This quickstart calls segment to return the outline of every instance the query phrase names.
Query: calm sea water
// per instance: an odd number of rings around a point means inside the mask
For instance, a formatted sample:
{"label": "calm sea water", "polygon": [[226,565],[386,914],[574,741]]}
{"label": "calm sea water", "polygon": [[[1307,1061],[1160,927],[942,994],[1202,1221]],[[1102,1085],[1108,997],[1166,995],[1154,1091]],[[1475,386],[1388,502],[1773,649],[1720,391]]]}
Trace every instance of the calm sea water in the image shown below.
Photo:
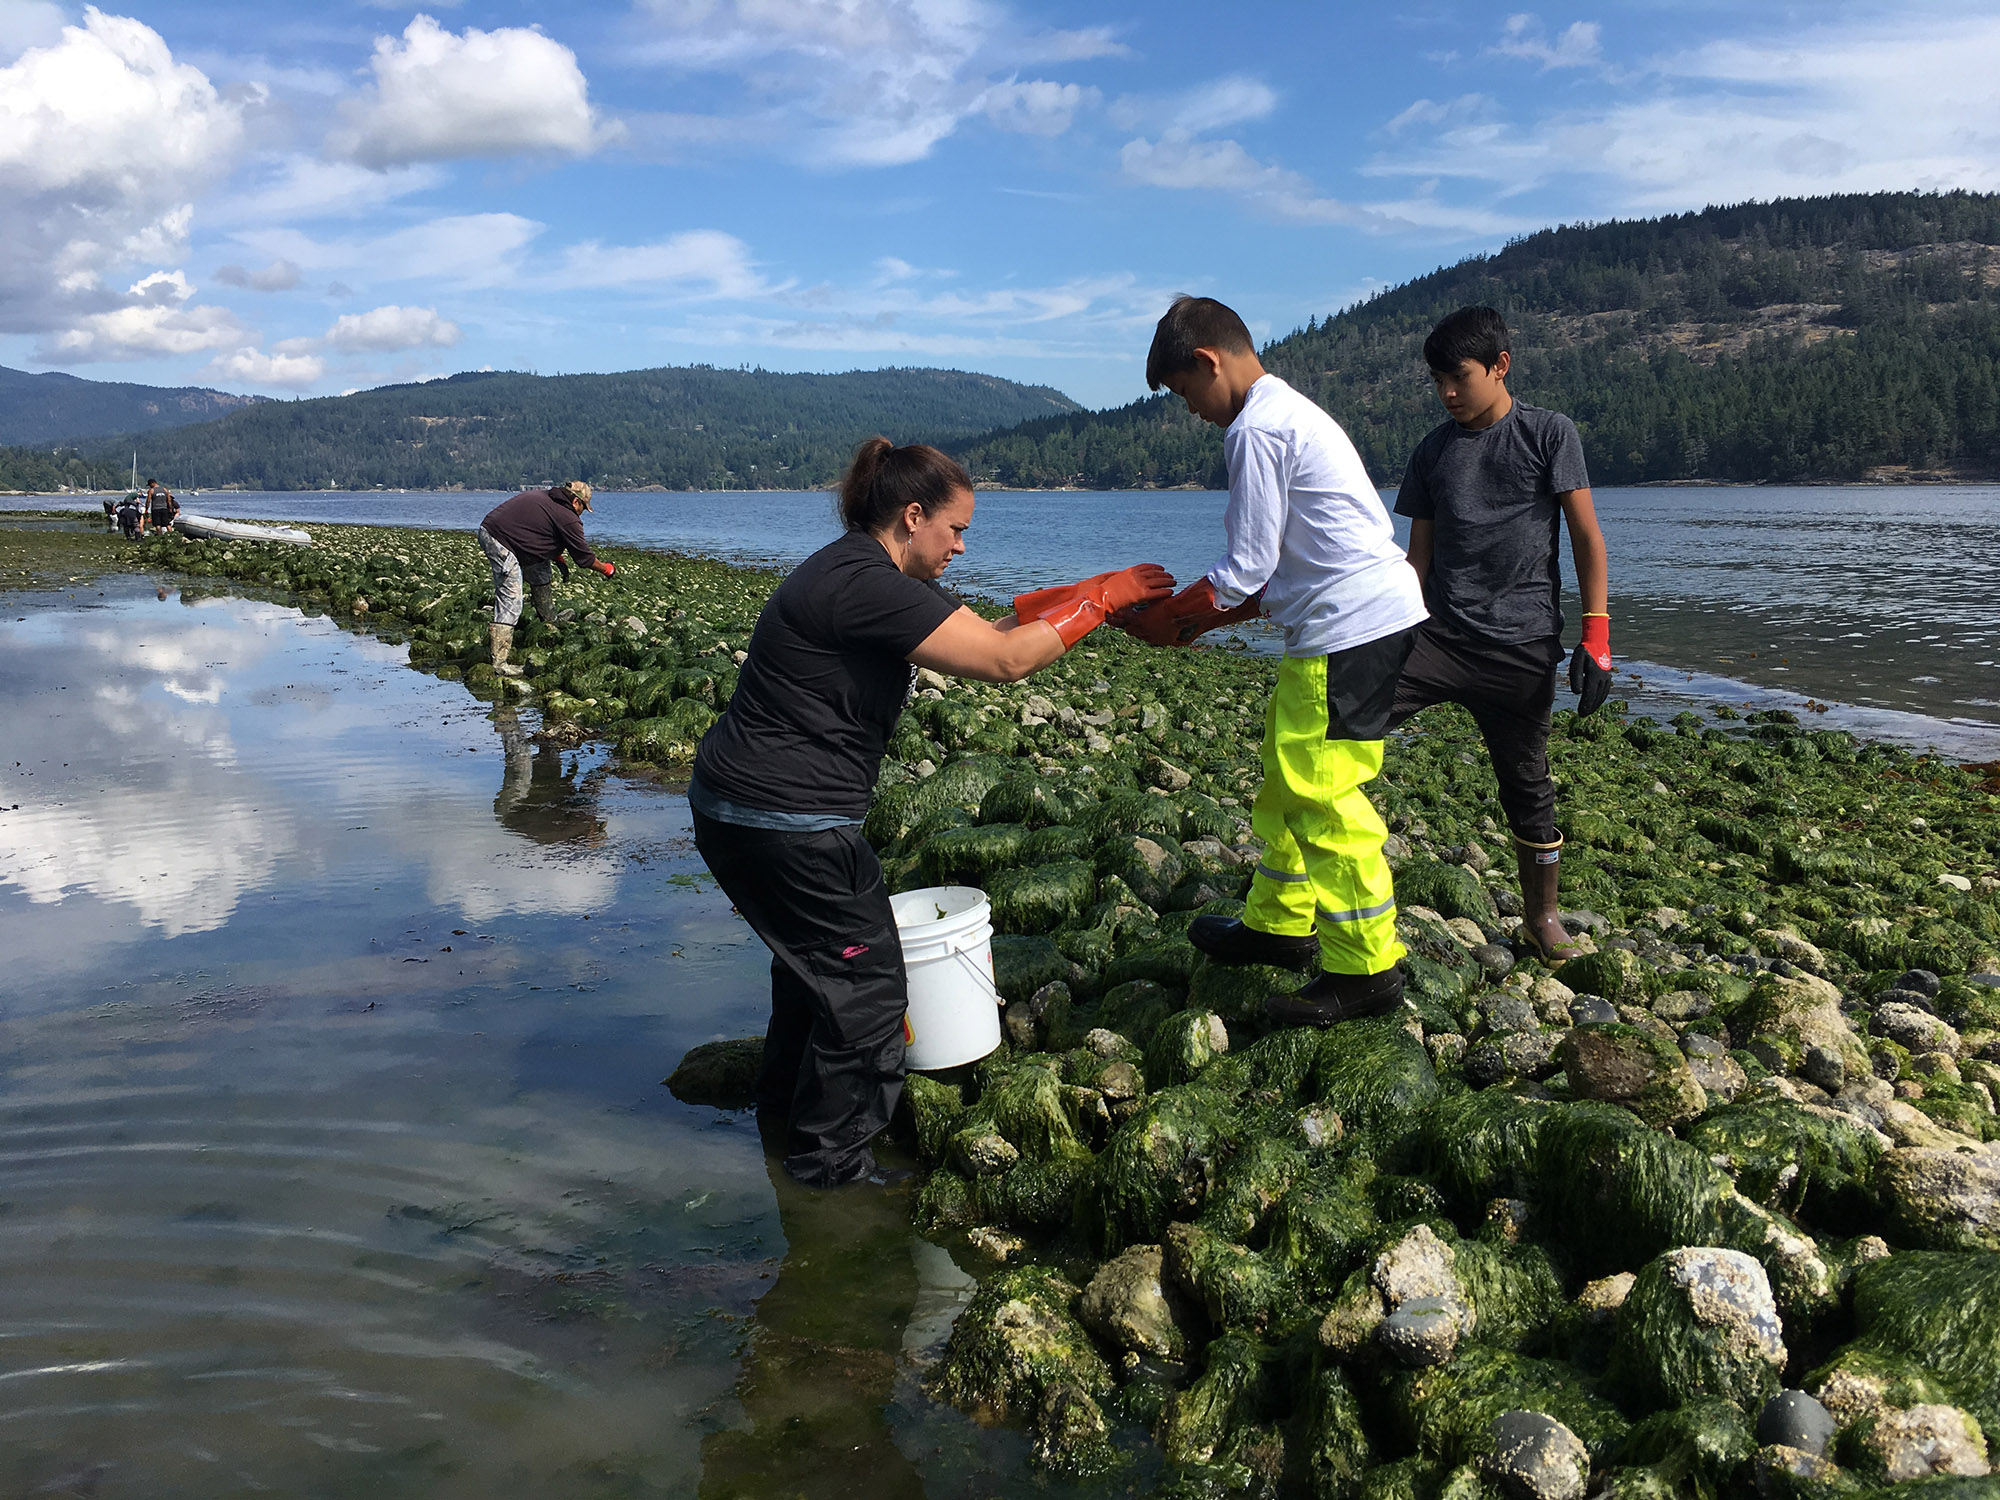
{"label": "calm sea water", "polygon": [[[1639,710],[1669,714],[1686,704],[1832,704],[1823,721],[1972,759],[2000,758],[2000,487],[1610,488],[1595,493],[1612,565],[1614,650],[1626,675],[1619,689]],[[1197,576],[1216,559],[1224,497],[1217,492],[982,492],[967,547],[946,580],[963,591],[1001,596],[1140,560],[1158,561],[1185,579]],[[592,535],[609,543],[686,550],[734,560],[782,565],[797,561],[837,533],[829,499],[823,492],[600,494],[586,523]],[[500,494],[330,493],[184,495],[186,508],[226,516],[472,529]]]}
{"label": "calm sea water", "polygon": [[748,1121],[677,1104],[658,1083],[689,1045],[762,1030],[769,957],[714,889],[691,847],[685,801],[666,786],[612,775],[594,754],[535,749],[513,717],[403,665],[404,653],[269,602],[156,595],[152,582],[123,575],[65,593],[7,595],[0,627],[0,713],[10,725],[0,815],[0,1494],[173,1500],[256,1494],[425,1500],[716,1495],[1029,1497],[1025,1438],[984,1430],[923,1398],[918,1376],[968,1292],[967,1273],[909,1231],[903,1196],[805,1193],[771,1173]]}

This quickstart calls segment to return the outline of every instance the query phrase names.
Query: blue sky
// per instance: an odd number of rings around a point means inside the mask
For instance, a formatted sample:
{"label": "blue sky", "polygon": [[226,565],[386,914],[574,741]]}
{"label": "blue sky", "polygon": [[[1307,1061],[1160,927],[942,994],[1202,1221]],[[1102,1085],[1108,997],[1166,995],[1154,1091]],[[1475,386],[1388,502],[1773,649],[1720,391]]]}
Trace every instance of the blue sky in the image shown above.
{"label": "blue sky", "polygon": [[572,372],[700,362],[807,371],[940,364],[1053,385],[1094,406],[1139,396],[1149,326],[1176,290],[1221,296],[1270,337],[1395,283],[1550,223],[1662,213],[1757,197],[1868,189],[2000,188],[2000,14],[1950,5],[1644,3],[1516,11],[1441,0],[1371,6],[920,0],[604,0],[559,7],[481,0],[419,8],[373,0],[150,0],[98,9],[43,0],[0,0],[0,363],[102,378],[314,395],[483,367]]}

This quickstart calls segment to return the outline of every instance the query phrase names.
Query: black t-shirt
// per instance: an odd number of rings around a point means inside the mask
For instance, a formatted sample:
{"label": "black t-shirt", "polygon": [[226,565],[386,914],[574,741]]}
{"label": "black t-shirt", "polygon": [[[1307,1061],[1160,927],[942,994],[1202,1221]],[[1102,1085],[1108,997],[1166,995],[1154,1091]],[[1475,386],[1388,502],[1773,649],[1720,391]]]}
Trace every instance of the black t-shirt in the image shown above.
{"label": "black t-shirt", "polygon": [[1567,415],[1516,401],[1505,417],[1477,432],[1448,420],[1425,436],[1411,457],[1394,506],[1397,514],[1434,522],[1432,557],[1425,581],[1425,599],[1434,619],[1453,632],[1502,644],[1518,644],[1557,636],[1562,632],[1557,495],[1590,486],[1580,438]]}
{"label": "black t-shirt", "polygon": [[907,656],[960,607],[940,585],[903,575],[877,540],[863,532],[850,532],[811,555],[774,592],[760,615],[729,707],[700,743],[694,772],[705,792],[747,808],[863,818],[867,813],[888,737],[893,732],[913,679]]}

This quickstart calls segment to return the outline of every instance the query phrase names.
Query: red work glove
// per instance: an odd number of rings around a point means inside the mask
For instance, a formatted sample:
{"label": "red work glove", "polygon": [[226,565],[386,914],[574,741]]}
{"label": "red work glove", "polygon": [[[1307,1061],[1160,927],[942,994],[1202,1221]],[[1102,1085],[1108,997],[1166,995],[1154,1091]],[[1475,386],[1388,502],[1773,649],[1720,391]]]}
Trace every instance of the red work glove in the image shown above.
{"label": "red work glove", "polygon": [[1023,623],[1038,618],[1048,610],[1073,601],[1081,589],[1102,583],[1112,575],[1108,572],[1077,583],[1037,590],[1015,596],[1013,603],[1016,620]]}
{"label": "red work glove", "polygon": [[615,571],[614,565],[607,560],[599,559],[593,565],[595,570],[606,577],[612,576]]}
{"label": "red work glove", "polygon": [[1036,616],[1056,630],[1068,650],[1112,613],[1132,605],[1169,596],[1175,583],[1171,575],[1156,564],[1142,564],[1077,584],[1072,600],[1044,610]]}
{"label": "red work glove", "polygon": [[1612,681],[1608,614],[1586,614],[1583,619],[1582,637],[1569,663],[1569,681],[1572,691],[1578,695],[1577,713],[1586,715],[1598,709],[1608,696]]}
{"label": "red work glove", "polygon": [[1212,583],[1204,577],[1166,601],[1135,607],[1118,613],[1111,623],[1156,646],[1184,646],[1211,629],[1260,617],[1262,591],[1229,610],[1216,605]]}

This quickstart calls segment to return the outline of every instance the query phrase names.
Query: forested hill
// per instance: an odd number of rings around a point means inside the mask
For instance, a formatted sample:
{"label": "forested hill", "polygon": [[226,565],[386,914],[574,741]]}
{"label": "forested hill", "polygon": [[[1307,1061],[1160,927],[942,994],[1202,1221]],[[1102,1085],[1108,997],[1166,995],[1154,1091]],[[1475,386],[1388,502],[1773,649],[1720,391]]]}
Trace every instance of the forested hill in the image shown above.
{"label": "forested hill", "polygon": [[[1549,230],[1410,282],[1272,343],[1262,354],[1267,367],[1310,394],[1345,426],[1378,482],[1394,486],[1416,441],[1443,418],[1421,358],[1421,342],[1440,316],[1466,303],[1498,306],[1512,325],[1515,395],[1571,414],[1582,432],[1594,482],[1843,480],[1910,477],[2000,478],[2000,195],[1862,195],[1773,201],[1657,219]],[[978,477],[1013,486],[1224,484],[1219,433],[1191,419],[1177,399],[1156,398],[1108,412],[1042,419],[955,449]]]}
{"label": "forested hill", "polygon": [[[932,369],[890,369],[830,375],[790,374],[697,367],[546,377],[520,373],[468,373],[424,384],[382,388],[334,398],[266,403],[205,425],[146,435],[139,443],[141,469],[181,487],[240,486],[253,489],[458,487],[498,489],[576,476],[606,488],[809,488],[833,482],[859,440],[878,431],[904,441],[947,443],[1035,416],[1081,410],[1061,392],[978,374]],[[132,445],[122,437],[92,449],[108,460]]]}
{"label": "forested hill", "polygon": [[89,380],[58,372],[29,373],[0,366],[0,444],[40,444],[62,439],[78,440],[113,433],[133,433],[211,420],[264,399],[201,388],[169,388]]}

